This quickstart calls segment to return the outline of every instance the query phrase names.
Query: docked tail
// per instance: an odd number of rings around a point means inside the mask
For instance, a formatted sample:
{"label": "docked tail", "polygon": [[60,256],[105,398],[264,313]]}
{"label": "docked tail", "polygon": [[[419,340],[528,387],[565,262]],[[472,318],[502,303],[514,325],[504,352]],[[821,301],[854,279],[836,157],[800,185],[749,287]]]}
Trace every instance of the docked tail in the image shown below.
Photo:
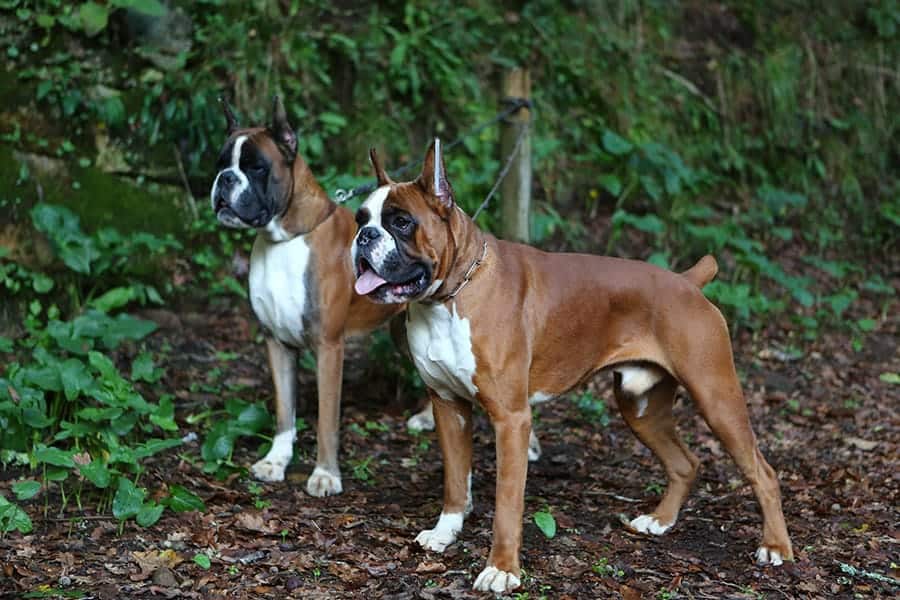
{"label": "docked tail", "polygon": [[700,289],[714,279],[718,271],[717,263],[714,257],[710,255],[704,255],[697,263],[681,274]]}

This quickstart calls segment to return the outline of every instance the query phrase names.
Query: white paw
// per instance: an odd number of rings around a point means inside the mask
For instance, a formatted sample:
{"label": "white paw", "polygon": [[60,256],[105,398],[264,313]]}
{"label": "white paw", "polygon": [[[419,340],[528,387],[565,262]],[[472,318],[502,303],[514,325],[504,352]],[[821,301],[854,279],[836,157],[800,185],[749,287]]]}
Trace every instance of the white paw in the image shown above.
{"label": "white paw", "polygon": [[407,421],[407,429],[425,431],[430,431],[435,429],[435,423],[432,408],[430,403],[421,411],[410,417]]}
{"label": "white paw", "polygon": [[528,452],[528,458],[529,462],[536,462],[541,456],[542,452],[541,448],[540,443],[533,430],[530,435],[529,441]]}
{"label": "white paw", "polygon": [[657,535],[662,535],[674,525],[674,520],[667,524],[662,524],[653,515],[642,515],[629,522],[631,528],[641,533]]}
{"label": "white paw", "polygon": [[342,491],[342,484],[340,474],[336,475],[320,467],[316,467],[308,479],[306,488],[309,495],[316,497],[322,497],[340,494]]}
{"label": "white paw", "polygon": [[493,566],[487,566],[477,577],[473,586],[475,590],[487,592],[492,592],[501,594],[515,589],[519,587],[521,583],[520,578],[514,574],[499,570]]}
{"label": "white paw", "polygon": [[266,457],[253,464],[251,468],[251,474],[258,480],[266,482],[279,482],[284,480],[287,461],[282,461],[274,462]]}
{"label": "white paw", "polygon": [[765,546],[760,546],[756,552],[756,562],[760,565],[766,565],[779,566],[783,564],[783,558],[780,552],[769,548]]}
{"label": "white paw", "polygon": [[456,536],[462,530],[463,514],[459,513],[451,513],[447,514],[442,512],[436,525],[433,529],[421,531],[416,538],[416,542],[420,544],[425,549],[440,553],[444,551],[447,547],[456,540]]}

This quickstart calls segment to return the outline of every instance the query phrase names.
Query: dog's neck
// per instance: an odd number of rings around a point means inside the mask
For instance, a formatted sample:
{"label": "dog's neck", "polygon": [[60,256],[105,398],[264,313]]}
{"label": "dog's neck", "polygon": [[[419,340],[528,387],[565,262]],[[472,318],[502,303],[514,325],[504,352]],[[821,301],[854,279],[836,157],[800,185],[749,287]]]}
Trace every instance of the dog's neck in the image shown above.
{"label": "dog's neck", "polygon": [[275,225],[267,227],[265,231],[271,241],[284,241],[309,233],[330,217],[337,207],[318,182],[303,158],[298,153],[294,160],[291,173],[292,181],[286,208],[283,213],[271,222]]}
{"label": "dog's neck", "polygon": [[494,238],[481,230],[462,209],[455,205],[447,219],[448,235],[452,243],[448,244],[441,258],[442,263],[449,266],[444,272],[443,281],[439,288],[423,302],[433,304],[446,302],[456,296],[466,286],[477,278],[484,262],[490,260],[490,240]]}

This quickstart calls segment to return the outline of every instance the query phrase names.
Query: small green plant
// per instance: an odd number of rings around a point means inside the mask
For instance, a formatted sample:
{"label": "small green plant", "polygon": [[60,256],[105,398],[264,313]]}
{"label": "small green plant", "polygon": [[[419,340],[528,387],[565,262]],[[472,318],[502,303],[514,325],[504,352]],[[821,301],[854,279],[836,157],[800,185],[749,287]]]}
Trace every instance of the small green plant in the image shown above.
{"label": "small green plant", "polygon": [[586,417],[591,421],[599,424],[604,427],[608,426],[610,419],[607,406],[604,400],[595,396],[589,389],[579,393],[575,397],[575,401],[576,405]]}
{"label": "small green plant", "polygon": [[609,576],[617,578],[623,578],[625,574],[624,570],[610,564],[607,558],[601,557],[592,564],[591,570],[595,573],[602,576]]}
{"label": "small green plant", "polygon": [[262,498],[263,489],[261,485],[254,481],[248,481],[248,490],[253,498],[254,509],[261,510],[271,507],[272,503],[270,500],[266,500]]}
{"label": "small green plant", "polygon": [[557,524],[555,519],[551,513],[549,507],[547,507],[542,511],[535,512],[533,516],[533,520],[535,524],[548,539],[552,539],[556,535],[557,529]]}
{"label": "small green plant", "polygon": [[357,459],[351,459],[349,462],[351,466],[353,477],[360,481],[368,484],[374,482],[374,472],[372,466],[372,462],[375,458],[369,455],[368,457]]}
{"label": "small green plant", "polygon": [[202,568],[202,569],[207,570],[211,567],[211,561],[209,556],[205,553],[197,553],[193,558],[193,562]]}

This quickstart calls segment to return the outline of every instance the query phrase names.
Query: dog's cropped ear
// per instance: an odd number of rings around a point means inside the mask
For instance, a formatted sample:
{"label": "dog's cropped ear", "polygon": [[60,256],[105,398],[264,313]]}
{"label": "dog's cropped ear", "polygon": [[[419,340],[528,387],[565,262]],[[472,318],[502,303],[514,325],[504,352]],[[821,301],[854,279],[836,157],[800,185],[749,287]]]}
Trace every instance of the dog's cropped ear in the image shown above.
{"label": "dog's cropped ear", "polygon": [[445,218],[454,203],[454,197],[452,187],[447,177],[445,168],[440,140],[436,138],[427,151],[424,159],[422,171],[416,182],[421,186],[428,196],[435,200],[441,216]]}
{"label": "dog's cropped ear", "polygon": [[288,122],[285,109],[280,97],[276,95],[273,99],[272,123],[270,127],[271,132],[277,145],[288,158],[293,159],[297,151],[297,138],[296,133]]}
{"label": "dog's cropped ear", "polygon": [[392,184],[393,182],[382,166],[377,155],[377,153],[374,147],[371,147],[369,153],[370,161],[375,172],[377,183],[379,187]]}
{"label": "dog's cropped ear", "polygon": [[226,132],[229,136],[240,127],[238,122],[228,102],[223,96],[219,96],[218,100],[221,103],[226,120],[227,126]]}

